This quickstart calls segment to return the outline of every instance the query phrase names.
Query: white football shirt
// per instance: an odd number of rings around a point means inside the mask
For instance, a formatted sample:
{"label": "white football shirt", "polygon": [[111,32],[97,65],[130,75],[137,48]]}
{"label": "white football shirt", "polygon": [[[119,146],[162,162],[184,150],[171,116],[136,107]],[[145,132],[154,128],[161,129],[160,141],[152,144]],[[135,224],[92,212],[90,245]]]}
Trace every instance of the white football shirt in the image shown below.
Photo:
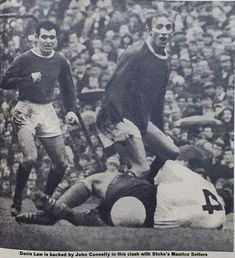
{"label": "white football shirt", "polygon": [[155,227],[167,227],[186,226],[204,228],[217,228],[225,222],[226,218],[222,198],[217,193],[213,184],[201,177],[199,174],[195,173],[186,167],[180,164],[176,161],[167,161],[161,169],[155,178],[155,184],[158,185],[157,192],[157,204],[154,217]]}

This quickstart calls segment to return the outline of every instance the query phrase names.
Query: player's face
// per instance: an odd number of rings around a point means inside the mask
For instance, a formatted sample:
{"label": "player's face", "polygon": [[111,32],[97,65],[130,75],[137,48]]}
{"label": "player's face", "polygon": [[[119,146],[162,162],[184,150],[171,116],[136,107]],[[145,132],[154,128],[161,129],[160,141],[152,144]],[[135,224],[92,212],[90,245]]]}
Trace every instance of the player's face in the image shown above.
{"label": "player's face", "polygon": [[40,33],[38,37],[38,46],[40,51],[42,55],[50,55],[55,45],[56,41],[56,30],[54,29],[51,30],[47,30],[43,28],[41,28],[40,31]]}
{"label": "player's face", "polygon": [[150,32],[151,38],[151,42],[154,48],[155,47],[161,47],[165,48],[166,45],[170,39],[172,35],[173,30],[171,20],[166,17],[161,17],[153,19],[152,24],[152,31]]}

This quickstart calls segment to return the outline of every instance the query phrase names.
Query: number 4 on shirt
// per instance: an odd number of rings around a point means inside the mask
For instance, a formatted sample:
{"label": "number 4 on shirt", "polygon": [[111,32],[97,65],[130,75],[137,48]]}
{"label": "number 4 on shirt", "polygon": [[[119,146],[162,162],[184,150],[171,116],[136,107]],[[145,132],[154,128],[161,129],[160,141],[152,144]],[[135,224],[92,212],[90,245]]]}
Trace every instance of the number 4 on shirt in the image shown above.
{"label": "number 4 on shirt", "polygon": [[[203,211],[208,211],[209,214],[213,214],[214,210],[221,211],[219,210],[223,210],[223,206],[222,205],[218,200],[216,196],[208,190],[206,189],[204,189],[202,190],[205,198],[206,204],[202,206]],[[216,202],[218,203],[216,204],[211,204],[211,202],[210,198],[211,198]]]}

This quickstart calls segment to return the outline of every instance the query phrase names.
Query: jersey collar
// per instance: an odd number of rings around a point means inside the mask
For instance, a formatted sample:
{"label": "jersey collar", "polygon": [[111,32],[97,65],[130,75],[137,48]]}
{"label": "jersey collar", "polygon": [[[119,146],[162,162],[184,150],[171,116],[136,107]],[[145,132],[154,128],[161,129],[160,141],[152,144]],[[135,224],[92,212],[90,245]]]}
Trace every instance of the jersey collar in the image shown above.
{"label": "jersey collar", "polygon": [[52,52],[49,56],[44,56],[39,54],[35,48],[34,48],[30,50],[32,51],[32,53],[39,57],[48,59],[49,58],[53,57],[55,53],[55,52],[53,49]]}
{"label": "jersey collar", "polygon": [[150,38],[149,36],[146,40],[146,43],[151,53],[155,56],[161,59],[166,60],[168,57],[167,53],[164,49],[165,55],[161,55],[155,52],[150,42]]}

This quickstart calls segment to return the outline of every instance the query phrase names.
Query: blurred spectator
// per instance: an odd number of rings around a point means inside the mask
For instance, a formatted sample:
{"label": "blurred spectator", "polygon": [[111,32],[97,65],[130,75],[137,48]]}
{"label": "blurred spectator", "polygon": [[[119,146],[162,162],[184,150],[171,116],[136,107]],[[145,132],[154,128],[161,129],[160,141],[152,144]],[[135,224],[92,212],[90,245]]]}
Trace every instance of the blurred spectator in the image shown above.
{"label": "blurred spectator", "polygon": [[213,128],[211,126],[207,126],[203,128],[202,134],[203,138],[212,143],[214,142],[214,135]]}
{"label": "blurred spectator", "polygon": [[120,163],[119,158],[116,154],[115,156],[112,156],[107,159],[106,164],[106,172],[120,172]]}
{"label": "blurred spectator", "polygon": [[225,210],[226,214],[234,212],[234,202],[233,198],[234,194],[234,185],[233,180],[220,178],[221,179],[218,179],[215,185],[217,191],[219,195],[223,198],[225,205]]}
{"label": "blurred spectator", "polygon": [[217,180],[221,178],[226,179],[233,179],[234,177],[234,168],[233,157],[233,153],[232,149],[228,148],[226,148],[223,153],[221,161],[215,166],[211,169],[209,176],[210,180],[215,184],[216,184]]}
{"label": "blurred spectator", "polygon": [[216,80],[220,82],[221,82],[222,85],[224,89],[227,89],[228,85],[232,85],[232,83],[234,79],[234,59],[232,63],[231,57],[230,55],[225,53],[221,53],[219,56],[220,58],[219,62],[220,66],[217,72],[216,73]]}
{"label": "blurred spectator", "polygon": [[226,131],[231,131],[233,129],[234,125],[234,119],[233,110],[229,108],[225,108],[225,110],[224,108],[218,116],[218,120],[219,119],[222,121]]}

